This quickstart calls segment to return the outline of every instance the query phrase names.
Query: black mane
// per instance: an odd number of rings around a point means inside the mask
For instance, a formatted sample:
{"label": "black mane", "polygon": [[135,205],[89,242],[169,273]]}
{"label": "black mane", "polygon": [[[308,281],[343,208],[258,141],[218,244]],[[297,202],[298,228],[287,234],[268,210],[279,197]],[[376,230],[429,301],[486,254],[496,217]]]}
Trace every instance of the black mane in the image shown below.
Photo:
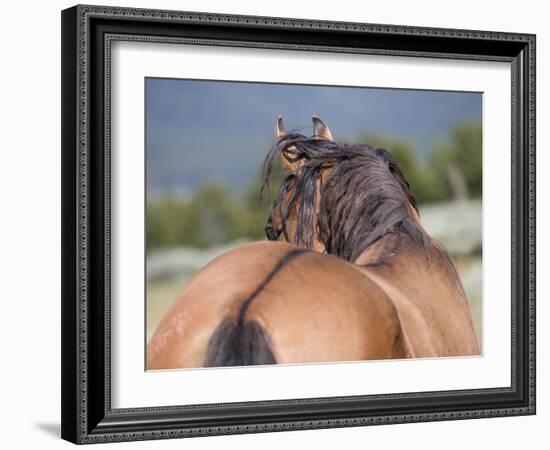
{"label": "black mane", "polygon": [[[403,241],[402,237],[408,236],[407,242],[420,245],[427,251],[430,238],[417,224],[410,214],[409,204],[417,210],[416,202],[409,185],[397,164],[388,151],[363,144],[345,144],[293,134],[288,134],[278,140],[266,158],[264,165],[264,187],[268,185],[276,162],[284,151],[300,167],[294,172],[289,172],[283,180],[274,204],[274,210],[279,207],[278,216],[286,240],[301,247],[312,248],[315,236],[315,228],[317,222],[317,237],[324,245],[327,253],[333,254],[349,261],[354,261],[370,245],[390,233],[394,233]],[[317,197],[317,181],[323,172],[320,188],[320,217],[315,217]],[[294,236],[290,235],[287,224],[296,210]]]}

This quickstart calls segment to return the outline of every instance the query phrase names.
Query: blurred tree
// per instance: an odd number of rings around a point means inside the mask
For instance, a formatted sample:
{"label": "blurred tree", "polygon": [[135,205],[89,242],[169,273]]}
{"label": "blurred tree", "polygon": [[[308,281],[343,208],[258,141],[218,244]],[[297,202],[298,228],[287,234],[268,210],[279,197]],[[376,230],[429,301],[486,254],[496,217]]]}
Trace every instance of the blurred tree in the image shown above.
{"label": "blurred tree", "polygon": [[151,199],[147,201],[146,215],[147,229],[147,247],[150,248],[176,245],[186,240],[186,237],[191,235],[193,228],[197,225],[190,220],[188,203],[180,198],[169,196],[164,196],[156,199]]}
{"label": "blurred tree", "polygon": [[455,128],[452,132],[452,136],[455,147],[454,152],[454,156],[457,166],[463,175],[465,179],[469,197],[481,197],[482,193],[482,131],[481,122],[477,122],[467,123]]}
{"label": "blurred tree", "polygon": [[463,123],[450,131],[450,142],[437,144],[431,153],[430,166],[436,180],[437,187],[448,196],[455,199],[472,198],[479,198],[482,194],[482,132],[481,121]]}
{"label": "blurred tree", "polygon": [[433,188],[440,193],[442,199],[449,200],[453,198],[453,194],[451,186],[448,180],[448,168],[454,165],[451,148],[448,143],[439,143],[432,149],[428,169],[431,171],[432,177]]}
{"label": "blurred tree", "polygon": [[235,238],[239,211],[233,201],[220,186],[210,184],[202,187],[193,198],[189,205],[188,220],[192,223],[197,225],[191,232],[189,239],[196,247],[202,248],[227,242]]}
{"label": "blurred tree", "polygon": [[147,248],[187,245],[202,248],[227,242],[237,237],[238,232],[239,208],[229,196],[218,186],[210,184],[204,186],[189,200],[180,197],[166,196],[156,199],[147,201]]}
{"label": "blurred tree", "polygon": [[263,170],[259,170],[246,192],[243,199],[243,208],[240,217],[240,230],[239,234],[243,237],[257,240],[266,238],[264,229],[267,218],[282,181],[284,174],[281,164],[277,161],[274,167],[273,173],[270,181],[262,193],[262,188],[264,184],[264,177]]}

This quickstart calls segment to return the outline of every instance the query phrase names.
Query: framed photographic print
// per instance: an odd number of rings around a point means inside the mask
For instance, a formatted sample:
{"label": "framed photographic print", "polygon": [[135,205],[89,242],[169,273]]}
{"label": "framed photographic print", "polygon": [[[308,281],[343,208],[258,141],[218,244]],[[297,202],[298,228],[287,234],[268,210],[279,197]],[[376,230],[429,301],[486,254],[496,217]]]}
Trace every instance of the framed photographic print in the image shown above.
{"label": "framed photographic print", "polygon": [[535,35],[91,6],[76,6],[62,11],[62,437],[75,444],[535,414]]}

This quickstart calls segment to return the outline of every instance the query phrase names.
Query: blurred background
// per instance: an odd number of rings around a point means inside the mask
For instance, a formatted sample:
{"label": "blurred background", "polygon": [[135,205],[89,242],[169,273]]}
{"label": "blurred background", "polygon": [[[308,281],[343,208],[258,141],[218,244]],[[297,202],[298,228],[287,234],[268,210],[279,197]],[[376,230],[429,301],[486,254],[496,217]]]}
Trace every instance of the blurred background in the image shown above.
{"label": "blurred background", "polygon": [[[482,208],[482,94],[476,93],[234,82],[147,78],[146,83],[146,198],[147,260],[146,333],[149,340],[160,320],[176,300],[191,277],[216,256],[235,246],[249,241],[265,239],[264,226],[271,203],[269,194],[260,199],[262,162],[275,140],[274,131],[276,115],[283,115],[286,129],[308,135],[312,133],[311,114],[317,114],[330,128],[337,142],[362,142],[388,149],[400,165],[418,201],[422,224],[432,236],[445,244],[458,267],[470,303],[480,346],[482,335]],[[272,193],[278,187],[276,173]]]}

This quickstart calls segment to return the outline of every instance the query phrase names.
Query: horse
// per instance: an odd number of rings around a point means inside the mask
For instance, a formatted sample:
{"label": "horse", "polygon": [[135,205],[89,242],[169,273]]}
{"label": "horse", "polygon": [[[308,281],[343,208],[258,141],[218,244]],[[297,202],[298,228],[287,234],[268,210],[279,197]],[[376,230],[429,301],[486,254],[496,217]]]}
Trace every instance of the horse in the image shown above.
{"label": "horse", "polygon": [[335,142],[331,131],[320,118],[313,116],[314,133],[310,137],[284,131],[281,116],[276,121],[276,142],[264,161],[264,187],[268,186],[277,161],[281,160],[285,175],[268,216],[265,228],[267,240],[241,245],[214,259],[193,278],[158,326],[147,348],[147,368],[151,370],[194,367],[244,366],[262,364],[293,364],[434,357],[468,356],[480,354],[469,305],[456,268],[447,250],[422,227],[415,198],[410,186],[395,160],[387,150],[366,145]]}

